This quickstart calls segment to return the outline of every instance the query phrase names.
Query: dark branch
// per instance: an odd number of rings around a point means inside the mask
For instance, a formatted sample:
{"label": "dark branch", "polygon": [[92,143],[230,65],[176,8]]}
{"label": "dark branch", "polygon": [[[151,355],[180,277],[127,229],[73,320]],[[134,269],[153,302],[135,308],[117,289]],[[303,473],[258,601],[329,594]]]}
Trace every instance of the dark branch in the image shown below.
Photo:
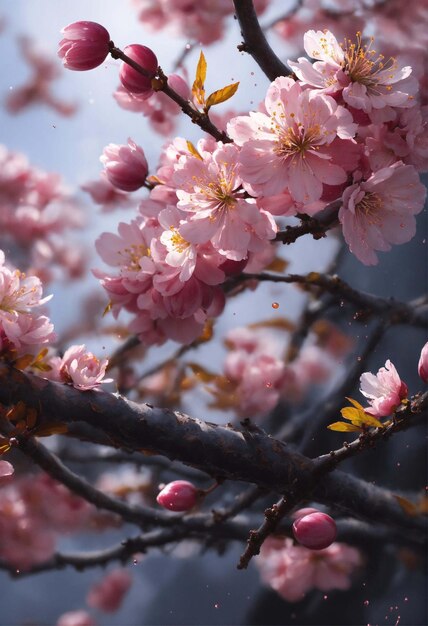
{"label": "dark branch", "polygon": [[280,76],[289,76],[291,72],[276,55],[268,43],[259,23],[253,4],[252,0],[233,0],[236,14],[240,26],[241,32],[244,42],[238,49],[249,53],[254,59],[268,78],[273,81]]}

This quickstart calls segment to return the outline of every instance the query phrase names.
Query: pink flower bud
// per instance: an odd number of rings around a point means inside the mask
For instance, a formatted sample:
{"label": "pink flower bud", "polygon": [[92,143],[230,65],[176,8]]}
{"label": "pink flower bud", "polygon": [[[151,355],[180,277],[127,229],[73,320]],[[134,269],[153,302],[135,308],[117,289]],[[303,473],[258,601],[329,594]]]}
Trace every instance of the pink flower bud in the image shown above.
{"label": "pink flower bud", "polygon": [[111,184],[118,189],[129,192],[134,191],[143,186],[148,172],[148,166],[143,149],[135,144],[130,138],[127,145],[108,144],[99,160],[104,164],[106,176]]}
{"label": "pink flower bud", "polygon": [[428,341],[423,347],[421,353],[418,365],[418,373],[421,379],[426,383],[428,383]]}
{"label": "pink flower bud", "polygon": [[62,58],[64,67],[71,70],[82,71],[93,69],[102,64],[109,52],[109,46],[110,36],[108,32],[104,27],[97,23],[89,21],[81,21],[70,24],[60,31],[65,37],[59,42],[58,56]]}
{"label": "pink flower bud", "polygon": [[122,84],[131,94],[138,94],[144,97],[149,97],[153,92],[151,80],[156,73],[158,65],[157,57],[150,48],[137,44],[132,44],[125,47],[123,52],[145,70],[148,72],[148,76],[143,75],[126,63],[122,62],[119,75]]}
{"label": "pink flower bud", "polygon": [[321,550],[326,548],[332,544],[335,540],[337,535],[337,530],[335,521],[328,515],[318,511],[301,517],[294,522],[293,527],[293,533],[296,541],[307,548],[314,550]]}
{"label": "pink flower bud", "polygon": [[157,497],[157,501],[159,505],[172,511],[179,512],[188,511],[194,507],[198,499],[198,489],[190,482],[182,480],[177,480],[166,485],[160,492]]}

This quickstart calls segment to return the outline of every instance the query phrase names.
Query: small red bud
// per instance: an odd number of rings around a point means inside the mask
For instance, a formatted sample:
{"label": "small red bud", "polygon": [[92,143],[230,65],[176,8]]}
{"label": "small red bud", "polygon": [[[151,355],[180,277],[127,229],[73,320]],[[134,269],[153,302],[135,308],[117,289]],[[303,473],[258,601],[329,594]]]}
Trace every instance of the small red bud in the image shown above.
{"label": "small red bud", "polygon": [[426,383],[428,383],[428,341],[423,347],[421,353],[418,365],[418,373],[421,379]]}
{"label": "small red bud", "polygon": [[198,500],[199,490],[190,482],[182,480],[177,480],[166,485],[160,492],[157,497],[157,501],[159,505],[171,511],[180,512],[188,511],[194,507]]}
{"label": "small red bud", "polygon": [[293,525],[293,533],[297,542],[307,548],[314,550],[320,550],[328,547],[335,541],[337,534],[337,529],[335,521],[328,515],[322,512],[318,511],[306,515],[296,520]]}

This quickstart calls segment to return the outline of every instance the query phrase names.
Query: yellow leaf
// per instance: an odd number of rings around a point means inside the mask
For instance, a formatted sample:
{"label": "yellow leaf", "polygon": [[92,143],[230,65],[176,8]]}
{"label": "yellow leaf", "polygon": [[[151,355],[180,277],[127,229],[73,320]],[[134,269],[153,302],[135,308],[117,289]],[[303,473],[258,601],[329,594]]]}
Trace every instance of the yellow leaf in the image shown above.
{"label": "yellow leaf", "polygon": [[192,88],[192,93],[198,103],[202,105],[205,103],[205,91],[204,87],[206,76],[207,69],[207,65],[205,57],[201,50],[196,72],[196,76]]}
{"label": "yellow leaf", "polygon": [[34,359],[34,355],[28,354],[27,354],[20,357],[14,361],[14,365],[17,369],[22,370],[31,365]]}
{"label": "yellow leaf", "polygon": [[198,378],[199,382],[203,382],[206,383],[215,381],[217,379],[217,375],[209,371],[202,366],[196,363],[192,362],[188,362],[187,365],[193,372]]}
{"label": "yellow leaf", "polygon": [[10,408],[6,413],[6,417],[9,421],[14,422],[20,421],[20,420],[24,419],[27,411],[27,408],[24,402],[18,400],[18,403]]}
{"label": "yellow leaf", "polygon": [[286,318],[284,317],[275,317],[248,325],[248,328],[252,329],[263,328],[273,328],[289,332],[295,330],[295,324]]}
{"label": "yellow leaf", "polygon": [[110,301],[106,306],[103,312],[102,317],[105,317],[110,311],[112,307],[112,302]]}
{"label": "yellow leaf", "polygon": [[360,408],[346,407],[341,410],[341,414],[343,418],[349,420],[355,425],[359,426],[364,425],[372,427],[380,428],[384,428],[384,425],[377,419],[369,414],[365,412],[359,403],[348,398],[349,402],[350,400]]}
{"label": "yellow leaf", "polygon": [[208,111],[211,106],[224,102],[231,98],[236,92],[240,83],[238,82],[226,86],[220,89],[215,91],[208,96],[206,103],[206,110]]}
{"label": "yellow leaf", "polygon": [[415,516],[419,513],[418,506],[413,503],[405,498],[394,494],[394,496],[405,513],[411,516]]}
{"label": "yellow leaf", "polygon": [[36,424],[37,420],[37,413],[36,409],[32,408],[29,408],[26,414],[26,425],[29,430],[33,429]]}
{"label": "yellow leaf", "polygon": [[346,398],[353,406],[362,411],[364,411],[364,409],[362,405],[357,401],[349,397],[346,397]]}
{"label": "yellow leaf", "polygon": [[187,147],[190,153],[194,156],[200,160],[203,160],[202,156],[201,156],[192,142],[188,141],[186,141]]}
{"label": "yellow leaf", "polygon": [[264,270],[269,271],[277,273],[283,273],[288,266],[289,262],[279,257],[275,257],[271,262]]}
{"label": "yellow leaf", "polygon": [[344,422],[335,422],[335,423],[328,425],[327,428],[334,431],[345,432],[360,432],[362,429],[352,424],[348,424]]}

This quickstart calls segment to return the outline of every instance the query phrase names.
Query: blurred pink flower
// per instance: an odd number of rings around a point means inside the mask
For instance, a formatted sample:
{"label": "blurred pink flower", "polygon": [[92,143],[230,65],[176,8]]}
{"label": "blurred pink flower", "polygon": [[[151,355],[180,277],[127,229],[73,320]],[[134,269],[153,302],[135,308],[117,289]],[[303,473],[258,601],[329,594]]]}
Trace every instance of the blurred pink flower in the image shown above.
{"label": "blurred pink flower", "polygon": [[302,546],[294,545],[292,539],[282,539],[270,537],[266,540],[261,549],[257,562],[263,581],[281,595],[287,602],[297,602],[303,599],[307,592],[314,588],[323,591],[328,591],[336,589],[345,590],[349,589],[352,583],[352,575],[362,565],[363,560],[358,550],[345,544],[335,543],[325,549],[317,551],[310,550]]}
{"label": "blurred pink flower", "polygon": [[97,624],[87,611],[83,610],[77,610],[64,613],[58,619],[56,626],[97,626]]}
{"label": "blurred pink flower", "polygon": [[131,586],[132,582],[132,578],[129,572],[123,569],[115,569],[104,576],[101,581],[92,586],[88,593],[86,601],[91,608],[95,608],[108,613],[115,613],[121,606],[125,597]]}
{"label": "blurred pink flower", "polygon": [[385,367],[380,368],[376,375],[369,372],[363,373],[360,378],[360,391],[367,399],[370,405],[365,411],[370,414],[377,417],[384,417],[389,416],[396,407],[400,405],[402,400],[406,397],[408,392],[407,385],[401,380],[395,367],[390,360],[386,360]]}

